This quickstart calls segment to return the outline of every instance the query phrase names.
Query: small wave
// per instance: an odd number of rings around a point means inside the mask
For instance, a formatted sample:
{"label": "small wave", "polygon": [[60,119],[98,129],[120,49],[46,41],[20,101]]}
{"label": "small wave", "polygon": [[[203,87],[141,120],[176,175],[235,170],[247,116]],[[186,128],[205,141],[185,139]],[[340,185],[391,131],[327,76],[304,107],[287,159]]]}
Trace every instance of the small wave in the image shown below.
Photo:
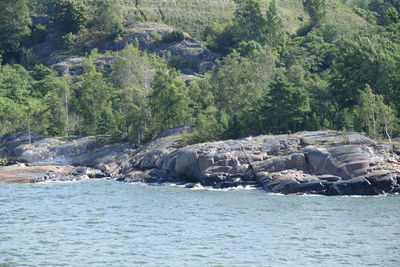
{"label": "small wave", "polygon": [[391,195],[386,193],[385,194],[377,195],[338,195],[333,197],[353,198],[379,198]]}
{"label": "small wave", "polygon": [[268,195],[275,196],[289,196],[308,197],[326,197],[333,198],[331,197],[348,198],[378,198],[393,195],[391,194],[387,194],[387,193],[379,195],[337,195],[331,196],[320,194],[303,193],[301,194],[289,194],[277,193],[267,192]]}
{"label": "small wave", "polygon": [[246,190],[256,190],[260,188],[258,187],[253,186],[249,185],[247,186],[243,186],[224,188],[214,188],[210,186],[204,186],[199,183],[197,183],[189,187],[187,186],[190,184],[185,184],[169,182],[161,183],[147,183],[137,182],[133,182],[129,184],[136,185],[150,186],[159,187],[167,187],[180,188],[197,191],[199,190],[212,191],[225,191]]}
{"label": "small wave", "polygon": [[200,184],[197,184],[193,187],[188,189],[193,190],[199,190],[216,191],[228,191],[245,190],[255,190],[259,189],[257,187],[248,185],[249,186],[243,186],[224,188],[215,188],[208,186],[204,186]]}
{"label": "small wave", "polygon": [[52,180],[50,179],[36,183],[37,184],[55,184],[72,183],[77,183],[92,180],[96,180],[94,179],[86,178],[84,179],[78,179],[64,180]]}

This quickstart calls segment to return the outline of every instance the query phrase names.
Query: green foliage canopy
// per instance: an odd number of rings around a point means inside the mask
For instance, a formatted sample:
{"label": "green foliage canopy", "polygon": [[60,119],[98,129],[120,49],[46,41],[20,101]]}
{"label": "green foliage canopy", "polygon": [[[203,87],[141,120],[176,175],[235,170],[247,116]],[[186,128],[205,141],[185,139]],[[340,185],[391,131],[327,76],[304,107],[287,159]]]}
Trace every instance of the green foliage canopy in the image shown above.
{"label": "green foliage canopy", "polygon": [[1,0],[0,5],[0,60],[2,54],[4,59],[8,61],[13,57],[14,53],[18,52],[21,47],[21,43],[26,36],[30,33],[30,28],[31,20],[29,16],[29,12],[26,0]]}

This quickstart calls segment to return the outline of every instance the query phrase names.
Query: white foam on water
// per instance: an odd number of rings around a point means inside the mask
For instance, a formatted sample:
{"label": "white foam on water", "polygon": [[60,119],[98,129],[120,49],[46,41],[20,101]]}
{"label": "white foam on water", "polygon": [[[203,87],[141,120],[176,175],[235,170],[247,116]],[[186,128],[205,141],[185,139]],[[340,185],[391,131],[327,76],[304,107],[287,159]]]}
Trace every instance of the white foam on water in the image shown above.
{"label": "white foam on water", "polygon": [[95,179],[86,178],[84,179],[74,179],[62,181],[63,180],[54,180],[50,179],[35,183],[36,184],[55,184],[72,183],[77,183],[86,181],[90,180],[94,180]]}
{"label": "white foam on water", "polygon": [[193,187],[189,188],[186,188],[187,184],[179,184],[170,182],[160,183],[148,183],[137,182],[133,182],[128,184],[137,185],[149,186],[160,187],[169,187],[186,189],[196,191],[196,190],[213,191],[221,191],[219,192],[242,190],[258,190],[259,188],[260,187],[248,186],[242,186],[226,188],[219,189],[208,186],[204,186],[199,183],[196,183]]}
{"label": "white foam on water", "polygon": [[257,190],[257,187],[251,186],[240,186],[236,187],[224,188],[221,189],[215,188],[208,186],[202,186],[201,184],[197,184],[192,188],[187,188],[190,190],[198,190],[215,191],[228,191],[245,190]]}

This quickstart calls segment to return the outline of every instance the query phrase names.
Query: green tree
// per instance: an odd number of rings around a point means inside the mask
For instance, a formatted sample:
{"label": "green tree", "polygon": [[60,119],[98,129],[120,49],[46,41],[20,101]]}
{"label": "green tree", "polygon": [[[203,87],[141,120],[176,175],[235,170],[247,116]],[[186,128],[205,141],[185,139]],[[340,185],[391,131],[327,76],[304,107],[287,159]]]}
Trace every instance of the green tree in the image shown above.
{"label": "green tree", "polygon": [[249,41],[253,40],[263,44],[265,43],[266,21],[262,13],[261,8],[261,4],[259,0],[235,0],[236,5],[236,9],[234,15],[232,26],[234,30],[236,41],[237,44],[241,41]]}
{"label": "green tree", "polygon": [[124,20],[122,12],[122,6],[119,0],[101,0],[96,2],[97,6],[95,24],[98,29],[104,32],[110,34],[114,38],[123,33],[124,29]]}
{"label": "green tree", "polygon": [[60,136],[61,135],[69,135],[70,130],[69,121],[69,97],[70,85],[67,77],[56,77],[49,75],[47,75],[34,86],[36,88],[41,88],[39,96],[43,101],[48,122],[46,129],[47,134]]}
{"label": "green tree", "polygon": [[156,68],[153,63],[153,58],[147,54],[142,52],[136,47],[130,44],[124,49],[120,51],[116,54],[116,58],[113,62],[111,67],[112,71],[110,76],[111,80],[115,86],[122,89],[123,88],[131,87],[140,88],[145,91],[145,95],[149,95],[148,94],[156,72]]}
{"label": "green tree", "polygon": [[25,119],[26,124],[24,130],[26,130],[30,132],[34,132],[39,133],[48,134],[47,129],[49,123],[45,105],[42,98],[33,98],[33,97],[28,99],[26,104],[24,105],[26,118]]}
{"label": "green tree", "polygon": [[60,79],[57,76],[57,72],[45,66],[41,65],[35,65],[31,74],[35,81],[33,83],[32,89],[30,95],[36,97],[43,97],[48,93],[59,87],[60,83]]}
{"label": "green tree", "polygon": [[219,38],[224,30],[224,26],[220,24],[216,23],[212,23],[211,25],[207,26],[204,30],[202,34],[203,39],[209,48],[213,49],[214,50],[220,50],[219,45],[217,42],[217,38]]}
{"label": "green tree", "polygon": [[26,0],[2,0],[0,3],[0,58],[3,54],[3,59],[7,61],[13,57],[15,53],[19,51],[21,43],[25,37],[29,35],[30,31],[29,27],[31,23],[29,12]]}
{"label": "green tree", "polygon": [[309,115],[306,128],[309,130],[330,129],[342,129],[343,127],[342,121],[337,116],[338,110],[335,101],[335,96],[332,95],[329,86],[330,86],[329,82],[315,74],[314,76],[306,78],[302,83],[304,88],[306,88],[309,96],[311,111]]}
{"label": "green tree", "polygon": [[375,0],[370,3],[368,7],[372,11],[376,12],[377,16],[377,21],[379,25],[388,26],[392,24],[396,23],[400,21],[400,4],[398,0]]}
{"label": "green tree", "polygon": [[306,25],[305,26],[304,28],[300,29],[300,32],[304,32],[300,35],[304,35],[307,33],[313,28],[322,26],[326,21],[326,0],[303,0],[303,6],[306,12],[309,14],[310,18],[310,23]]}
{"label": "green tree", "polygon": [[6,97],[10,99],[19,104],[25,104],[29,96],[32,85],[33,80],[27,71],[20,65],[16,65],[10,66],[11,65],[6,65],[1,67],[0,72],[0,97]]}
{"label": "green tree", "polygon": [[210,107],[215,107],[215,98],[212,92],[212,87],[209,75],[204,78],[200,79],[196,79],[190,82],[188,90],[188,96],[190,100],[190,106],[193,112],[193,117],[195,117],[203,111]]}
{"label": "green tree", "polygon": [[58,77],[57,72],[51,68],[41,65],[35,65],[30,75],[34,78],[33,86],[31,92],[31,96],[43,99],[43,104],[45,105],[48,118],[48,124],[47,133],[51,135],[65,135],[69,136],[70,132],[70,96],[71,84],[70,77],[66,75],[62,77]]}
{"label": "green tree", "polygon": [[306,92],[303,88],[294,86],[287,79],[283,74],[278,73],[274,78],[269,87],[269,91],[266,95],[263,102],[262,117],[265,125],[269,132],[276,133],[286,133],[290,131],[297,131],[301,130],[306,117],[306,113],[310,111],[309,101]]}
{"label": "green tree", "polygon": [[104,116],[110,108],[111,104],[110,98],[112,89],[111,85],[105,81],[101,73],[95,71],[91,71],[79,76],[79,82],[75,90],[75,94],[73,106],[76,113],[82,120],[78,126],[78,133],[86,135],[102,134],[111,133],[114,129],[115,125],[108,125],[108,129],[107,132],[103,132],[105,128],[104,125],[101,125],[101,120],[104,119]]}
{"label": "green tree", "polygon": [[[257,117],[259,102],[264,94],[266,88],[275,72],[275,59],[269,51],[262,51],[257,53],[253,53],[250,57],[242,57],[237,53],[233,53],[226,57],[218,65],[216,70],[211,76],[209,81],[211,87],[210,89],[214,97],[215,105],[217,109],[222,111],[231,119],[230,123],[229,135],[226,137],[233,138],[257,134],[259,130],[259,121]],[[234,127],[238,130],[236,132],[230,127]]]}
{"label": "green tree", "polygon": [[393,7],[384,7],[386,8],[381,8],[378,13],[378,23],[381,25],[387,26],[388,25],[399,22],[400,20],[400,14],[398,10],[397,10]]}
{"label": "green tree", "polygon": [[112,100],[112,106],[117,128],[116,134],[125,136],[133,143],[140,145],[147,140],[150,128],[150,111],[148,105],[148,98],[144,96],[143,90],[132,87],[118,90],[114,92]]}
{"label": "green tree", "polygon": [[286,35],[284,31],[283,26],[282,20],[279,16],[277,12],[276,1],[272,0],[269,6],[269,8],[266,14],[266,36],[268,45],[272,47],[278,47],[284,44]]}
{"label": "green tree", "polygon": [[20,131],[25,130],[25,114],[24,105],[16,103],[16,102],[9,98],[0,96],[0,134],[4,134],[9,133],[15,131]]}
{"label": "green tree", "polygon": [[116,53],[116,57],[111,67],[110,79],[114,85],[118,89],[113,95],[113,110],[116,117],[117,127],[119,135],[127,135],[129,140],[137,144],[142,144],[149,137],[150,125],[150,110],[148,100],[151,91],[151,87],[157,69],[165,68],[165,64],[160,58],[148,54],[139,50],[137,46],[129,45],[124,49]]}
{"label": "green tree", "polygon": [[187,89],[185,84],[178,76],[175,72],[169,73],[165,71],[159,71],[156,76],[152,86],[153,90],[149,100],[149,104],[151,111],[151,118],[153,126],[152,132],[156,134],[168,128],[189,123],[191,119],[191,111],[189,107],[189,100],[187,94]]}
{"label": "green tree", "polygon": [[358,125],[356,130],[365,132],[375,138],[385,136],[390,140],[393,130],[395,130],[395,123],[396,119],[394,110],[389,106],[384,103],[384,99],[382,95],[378,95],[374,94],[370,86],[368,84],[365,89],[360,92],[359,103],[354,110],[355,120],[354,125]]}
{"label": "green tree", "polygon": [[[364,89],[365,84],[369,84],[372,88],[373,92],[384,96],[386,100],[395,103],[400,103],[399,89],[400,53],[400,48],[397,44],[382,36],[378,35],[374,35],[369,37],[358,37],[353,40],[346,41],[341,45],[339,55],[336,59],[334,67],[334,74],[331,80],[333,92],[340,106],[350,108],[357,104],[360,90]],[[396,104],[399,110],[400,105]]]}
{"label": "green tree", "polygon": [[55,70],[40,64],[34,66],[32,71],[30,75],[37,81],[44,79],[46,77],[50,76],[54,77],[57,76],[57,72]]}
{"label": "green tree", "polygon": [[237,35],[235,29],[233,25],[228,25],[220,31],[219,32],[219,28],[214,28],[215,32],[210,33],[207,38],[208,47],[216,51],[222,55],[226,55],[232,52],[232,50],[237,44],[241,42],[238,38],[236,38]]}
{"label": "green tree", "polygon": [[53,14],[53,22],[63,30],[67,33],[69,32],[73,33],[77,33],[82,27],[84,27],[88,20],[88,16],[86,8],[83,2],[78,0],[61,0],[55,3],[55,10]]}
{"label": "green tree", "polygon": [[229,124],[229,116],[225,113],[212,106],[211,106],[197,114],[195,119],[195,123],[196,127],[191,133],[186,134],[185,138],[188,143],[196,143],[209,141],[213,140],[217,140],[223,138],[223,134],[228,130]]}
{"label": "green tree", "polygon": [[262,51],[263,47],[259,43],[255,41],[250,41],[248,42],[244,41],[243,41],[238,44],[238,48],[236,50],[240,55],[246,57],[258,52]]}

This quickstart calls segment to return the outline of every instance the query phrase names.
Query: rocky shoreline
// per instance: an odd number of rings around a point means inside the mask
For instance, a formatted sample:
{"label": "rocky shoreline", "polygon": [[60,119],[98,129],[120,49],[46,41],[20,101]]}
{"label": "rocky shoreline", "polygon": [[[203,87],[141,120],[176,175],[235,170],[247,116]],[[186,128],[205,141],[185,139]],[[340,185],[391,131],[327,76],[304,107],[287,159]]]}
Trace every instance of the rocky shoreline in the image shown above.
{"label": "rocky shoreline", "polygon": [[190,130],[190,125],[167,130],[147,144],[136,149],[126,143],[113,144],[108,137],[49,138],[38,134],[16,133],[0,136],[0,158],[5,158],[9,161],[16,161],[24,164],[0,168],[0,182],[28,182],[77,180],[95,178],[105,178],[124,182],[163,183],[170,182],[192,187],[197,183],[214,188],[227,188],[243,186],[261,186],[268,192],[287,194],[356,195],[375,195],[400,193],[400,147],[398,143],[378,143],[358,133],[344,133],[333,131],[303,132],[287,135],[267,135],[235,140],[212,142],[180,147],[182,135],[185,131]]}

